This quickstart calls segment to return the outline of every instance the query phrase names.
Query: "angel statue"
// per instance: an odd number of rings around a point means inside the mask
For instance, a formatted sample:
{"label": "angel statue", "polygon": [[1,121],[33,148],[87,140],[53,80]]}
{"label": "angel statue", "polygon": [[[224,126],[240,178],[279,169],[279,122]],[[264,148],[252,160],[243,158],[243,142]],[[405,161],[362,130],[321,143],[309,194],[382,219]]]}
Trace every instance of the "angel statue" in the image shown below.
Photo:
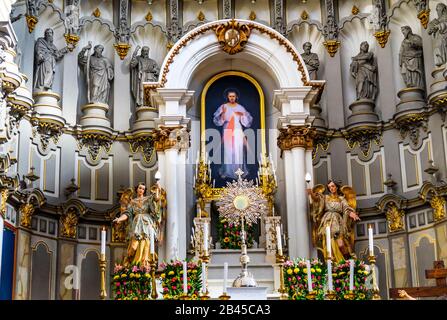
{"label": "angel statue", "polygon": [[330,194],[324,194],[325,186],[321,184],[316,185],[313,189],[308,189],[308,193],[310,197],[311,209],[311,216],[313,225],[312,230],[312,238],[314,246],[323,252],[325,259],[327,259],[326,226],[330,225],[331,235],[331,246],[332,258],[338,261],[352,257],[356,258],[353,249],[354,239],[353,226],[354,222],[360,220],[359,216],[356,212],[356,195],[354,190],[348,186],[339,187],[338,183],[330,180],[326,183]]}
{"label": "angel statue", "polygon": [[[149,267],[152,257],[150,250],[150,245],[151,233],[154,233],[154,241],[157,241],[160,245],[163,239],[163,230],[167,204],[166,197],[166,191],[161,187],[158,182],[151,187],[149,195],[146,195],[147,188],[144,183],[139,183],[136,188],[136,197],[132,199],[133,193],[132,189],[125,191],[121,197],[120,201],[121,207],[121,216],[113,220],[114,223],[119,224],[129,219],[130,223],[128,236],[129,242],[127,252],[127,256],[124,261],[124,266],[135,265],[139,265],[143,267]],[[157,254],[154,253],[155,260],[158,260]]]}

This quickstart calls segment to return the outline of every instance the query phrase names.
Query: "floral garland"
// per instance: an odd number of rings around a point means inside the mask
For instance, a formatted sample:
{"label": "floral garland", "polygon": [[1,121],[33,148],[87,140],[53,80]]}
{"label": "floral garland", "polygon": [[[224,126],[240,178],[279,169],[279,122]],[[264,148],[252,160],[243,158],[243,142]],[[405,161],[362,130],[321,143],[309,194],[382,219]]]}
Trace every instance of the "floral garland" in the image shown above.
{"label": "floral garland", "polygon": [[[309,297],[306,260],[302,259],[289,260],[285,262],[283,266],[284,270],[284,283],[286,291],[290,300],[307,300]],[[349,279],[350,266],[349,261],[342,260],[338,263],[334,263],[332,271],[333,281],[333,286],[337,300],[345,300],[349,298]],[[360,260],[354,260],[354,300],[370,300],[372,297],[372,291],[367,289],[366,283],[369,272],[365,263]],[[314,291],[316,300],[324,300],[327,287],[327,265],[316,258],[310,261],[311,267],[312,286]]]}
{"label": "floral garland", "polygon": [[[342,300],[347,299],[347,294],[349,293],[350,271],[350,265],[349,261],[342,260],[334,266],[333,273],[334,289],[337,296],[337,299]],[[359,260],[354,260],[354,285],[353,289],[354,296],[354,300],[367,300],[371,299],[371,292],[367,289],[366,284],[366,280],[369,273],[364,262]]]}
{"label": "floral garland", "polygon": [[[297,259],[293,261],[286,261],[284,264],[284,280],[286,289],[290,300],[307,300],[309,291],[308,284],[308,272],[306,262],[304,259]],[[326,281],[326,266],[319,259],[314,259],[310,261],[311,271],[312,287],[316,300],[324,300],[325,296],[324,288]]]}
{"label": "floral garland", "polygon": [[[217,225],[219,237],[219,241],[222,249],[241,249],[241,225],[235,225],[229,222],[225,219],[221,219]],[[253,246],[253,242],[254,226],[248,226],[245,223],[244,228],[246,232],[247,239],[246,240],[247,247],[250,248]]]}
{"label": "floral garland", "polygon": [[112,290],[116,300],[147,300],[150,298],[151,288],[151,277],[148,268],[140,267],[140,265],[133,265],[129,267],[123,267],[122,265],[116,264],[114,270],[112,284]]}
{"label": "floral garland", "polygon": [[[178,260],[168,263],[163,263],[159,266],[162,270],[161,276],[163,291],[163,298],[167,300],[175,300],[180,298],[183,293],[183,261]],[[190,261],[187,264],[187,269],[188,279],[187,277],[188,295],[189,299],[194,300],[199,299],[199,293],[202,287],[201,274],[201,264]]]}

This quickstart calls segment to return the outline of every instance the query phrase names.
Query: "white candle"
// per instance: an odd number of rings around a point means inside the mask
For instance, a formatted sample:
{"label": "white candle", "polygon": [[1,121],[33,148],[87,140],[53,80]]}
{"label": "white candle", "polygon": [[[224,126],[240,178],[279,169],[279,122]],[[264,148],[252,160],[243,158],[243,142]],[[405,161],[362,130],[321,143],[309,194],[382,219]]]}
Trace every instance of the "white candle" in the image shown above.
{"label": "white candle", "polygon": [[155,248],[154,243],[155,245],[154,233],[155,233],[153,228],[151,226],[150,228],[150,252],[148,253],[153,254],[155,254]]}
{"label": "white candle", "polygon": [[275,209],[273,205],[272,210],[272,215],[275,216]]}
{"label": "white candle", "polygon": [[100,250],[101,255],[105,255],[106,253],[106,231],[104,227],[103,228],[101,232],[101,252]]}
{"label": "white candle", "polygon": [[204,236],[204,251],[205,255],[208,255],[208,249],[209,243],[208,245],[209,236],[209,232],[208,227],[209,227],[208,223],[204,223],[203,228],[204,226],[203,238]]}
{"label": "white candle", "polygon": [[187,263],[185,260],[183,263],[183,290],[185,295],[187,295],[188,291],[187,284]]}
{"label": "white candle", "polygon": [[372,225],[369,225],[368,229],[369,243],[369,254],[370,256],[374,256],[374,252],[373,237],[373,232]]}
{"label": "white candle", "polygon": [[226,261],[224,264],[224,274],[223,289],[223,293],[226,293],[227,287],[228,270],[228,264]]}
{"label": "white candle", "polygon": [[326,227],[326,239],[327,253],[328,257],[331,257],[331,232],[330,227],[328,224]]}
{"label": "white candle", "polygon": [[282,251],[282,247],[281,230],[280,225],[276,225],[276,235],[277,245],[278,253],[281,257],[283,253]]}
{"label": "white candle", "polygon": [[328,291],[333,291],[332,273],[332,262],[329,258],[329,260],[327,260],[327,265],[328,281]]}
{"label": "white candle", "polygon": [[349,260],[350,266],[350,275],[349,290],[352,291],[354,290],[354,260],[352,259]]}
{"label": "white candle", "polygon": [[311,269],[311,265],[309,260],[306,260],[307,275],[308,279],[308,291],[311,292],[313,291],[312,284]]}
{"label": "white candle", "polygon": [[202,292],[205,294],[207,292],[206,283],[206,263],[202,262]]}

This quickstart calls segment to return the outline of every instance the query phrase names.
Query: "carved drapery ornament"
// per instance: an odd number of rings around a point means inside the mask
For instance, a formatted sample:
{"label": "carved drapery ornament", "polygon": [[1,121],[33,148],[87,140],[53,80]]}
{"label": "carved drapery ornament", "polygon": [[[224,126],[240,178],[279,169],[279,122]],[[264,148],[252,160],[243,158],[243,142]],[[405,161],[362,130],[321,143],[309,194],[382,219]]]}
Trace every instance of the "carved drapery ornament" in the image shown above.
{"label": "carved drapery ornament", "polygon": [[76,238],[78,221],[79,219],[75,209],[74,208],[70,208],[65,214],[61,216],[60,221],[61,227],[61,231],[60,235],[63,237],[70,238]]}
{"label": "carved drapery ornament", "polygon": [[150,163],[154,154],[154,149],[155,151],[153,137],[149,135],[143,135],[145,136],[141,136],[133,138],[129,140],[129,144],[131,152],[134,153],[141,152],[145,162]]}
{"label": "carved drapery ornament", "polygon": [[299,147],[309,149],[313,149],[313,141],[316,134],[315,128],[308,127],[302,126],[296,126],[288,125],[288,127],[279,129],[280,132],[277,139],[277,145],[282,151],[286,150],[290,150],[294,148]]}
{"label": "carved drapery ornament", "polygon": [[374,35],[381,48],[383,48],[385,47],[388,40],[389,36],[391,32],[390,30],[382,30],[374,33]]}
{"label": "carved drapery ornament", "polygon": [[434,221],[439,221],[446,217],[445,210],[445,203],[446,203],[445,199],[441,196],[435,196],[431,199],[430,204],[430,205],[433,209],[433,215]]}
{"label": "carved drapery ornament", "polygon": [[153,131],[152,138],[154,142],[154,146],[156,151],[162,151],[175,148],[180,150],[189,148],[190,142],[190,137],[189,130],[181,126],[173,127],[166,127],[160,126],[160,129]]}
{"label": "carved drapery ornament", "polygon": [[50,121],[43,121],[37,118],[31,118],[31,122],[33,125],[33,129],[32,133],[34,138],[38,133],[43,151],[45,151],[48,147],[51,138],[55,144],[57,144],[61,135],[62,135],[63,124]]}
{"label": "carved drapery ornament", "polygon": [[395,126],[400,132],[401,138],[405,139],[408,134],[410,139],[414,148],[419,144],[420,133],[420,129],[427,133],[428,127],[428,116],[423,112],[421,113],[410,113],[403,116],[395,119]]}
{"label": "carved drapery ornament", "polygon": [[399,231],[404,230],[404,218],[405,214],[404,210],[398,208],[395,204],[392,204],[388,206],[386,213],[386,218],[388,222],[389,232],[395,232]]}
{"label": "carved drapery ornament", "polygon": [[112,145],[114,139],[110,135],[97,133],[83,133],[78,138],[78,148],[81,149],[85,146],[89,155],[92,160],[95,161],[98,159],[101,149],[103,149],[105,153],[109,153],[111,149]]}
{"label": "carved drapery ornament", "polygon": [[382,134],[380,128],[370,127],[365,127],[358,130],[354,130],[350,132],[343,132],[348,146],[351,150],[358,146],[362,153],[364,157],[368,157],[371,149],[371,145],[373,141],[378,145],[380,145]]}
{"label": "carved drapery ornament", "polygon": [[217,27],[215,31],[219,44],[223,45],[223,50],[231,55],[235,54],[242,51],[244,46],[247,42],[250,35],[250,28],[245,24],[240,23],[233,19]]}
{"label": "carved drapery ornament", "polygon": [[26,204],[22,204],[19,209],[20,215],[20,224],[22,227],[29,228],[31,227],[31,223],[32,217],[35,211],[33,204],[29,203],[24,203]]}

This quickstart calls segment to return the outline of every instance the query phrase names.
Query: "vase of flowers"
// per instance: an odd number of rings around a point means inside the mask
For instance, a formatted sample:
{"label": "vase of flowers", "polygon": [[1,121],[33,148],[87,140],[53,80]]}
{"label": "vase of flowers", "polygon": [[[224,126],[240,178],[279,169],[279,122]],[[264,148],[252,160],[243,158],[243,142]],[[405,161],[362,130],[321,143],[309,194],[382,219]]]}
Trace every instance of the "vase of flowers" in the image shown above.
{"label": "vase of flowers", "polygon": [[[183,261],[179,260],[176,260],[169,263],[164,263],[160,264],[163,293],[163,298],[167,300],[175,300],[180,298],[183,294]],[[193,300],[199,299],[199,293],[202,287],[201,264],[191,261],[187,261],[187,277],[188,295],[188,299]]]}
{"label": "vase of flowers", "polygon": [[[284,263],[284,284],[290,300],[305,300],[309,299],[308,272],[306,261],[305,259],[299,258],[301,259],[289,260]],[[317,300],[324,300],[325,293],[324,289],[326,282],[326,265],[317,259],[312,259],[310,262],[310,271],[312,282],[313,297]]]}
{"label": "vase of flowers", "polygon": [[139,264],[126,267],[116,264],[114,268],[114,272],[112,278],[112,290],[115,300],[147,300],[150,298],[151,288],[151,282],[150,269],[142,267]]}
{"label": "vase of flowers", "polygon": [[[221,219],[217,225],[219,237],[219,241],[222,249],[241,249],[241,226],[240,224],[236,226],[235,224],[231,223],[226,219]],[[253,225],[249,226],[245,223],[244,228],[246,232],[246,242],[247,248],[252,248],[254,239],[253,240],[254,229]]]}
{"label": "vase of flowers", "polygon": [[[343,300],[348,299],[348,294],[350,294],[349,288],[350,276],[350,265],[349,260],[341,260],[340,262],[334,265],[333,272],[333,277],[334,289],[338,300]],[[366,282],[367,276],[369,275],[369,271],[367,269],[367,265],[363,261],[356,259],[354,262],[354,279],[353,296],[354,300],[367,300],[371,299],[371,292],[367,289]]]}

